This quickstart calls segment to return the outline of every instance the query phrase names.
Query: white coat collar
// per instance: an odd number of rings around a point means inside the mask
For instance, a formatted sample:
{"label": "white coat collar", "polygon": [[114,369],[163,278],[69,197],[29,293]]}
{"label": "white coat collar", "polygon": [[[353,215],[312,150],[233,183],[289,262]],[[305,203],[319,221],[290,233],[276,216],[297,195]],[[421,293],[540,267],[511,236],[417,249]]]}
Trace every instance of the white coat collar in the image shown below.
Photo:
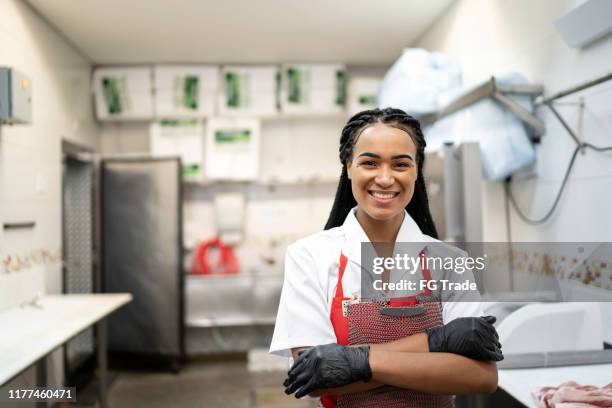
{"label": "white coat collar", "polygon": [[[361,264],[361,242],[370,242],[367,235],[358,221],[355,215],[357,207],[353,207],[349,212],[342,226],[344,230],[346,241],[344,245],[343,252],[345,256],[352,261]],[[423,234],[416,223],[404,209],[404,219],[397,234],[396,242],[428,242],[433,239]]]}

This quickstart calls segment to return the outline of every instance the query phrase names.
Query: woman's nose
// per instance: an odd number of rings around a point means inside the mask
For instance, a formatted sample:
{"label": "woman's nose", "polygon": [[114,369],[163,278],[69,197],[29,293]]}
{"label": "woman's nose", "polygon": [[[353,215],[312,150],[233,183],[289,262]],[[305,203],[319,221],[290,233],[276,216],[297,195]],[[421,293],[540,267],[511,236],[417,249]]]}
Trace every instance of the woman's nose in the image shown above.
{"label": "woman's nose", "polygon": [[384,166],[379,169],[380,170],[375,179],[375,182],[382,187],[386,187],[390,186],[394,183],[394,179],[391,171],[388,167]]}

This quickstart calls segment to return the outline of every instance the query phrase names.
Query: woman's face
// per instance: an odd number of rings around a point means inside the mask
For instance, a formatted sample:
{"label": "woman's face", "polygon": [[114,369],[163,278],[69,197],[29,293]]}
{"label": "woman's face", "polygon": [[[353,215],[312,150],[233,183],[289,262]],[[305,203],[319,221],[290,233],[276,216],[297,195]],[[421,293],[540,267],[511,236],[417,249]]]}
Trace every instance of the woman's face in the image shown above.
{"label": "woman's face", "polygon": [[387,221],[401,214],[412,198],[417,177],[416,147],[409,134],[405,131],[385,124],[377,123],[365,128],[360,135],[354,147],[351,162],[347,164],[347,171],[351,184],[353,194],[360,210],[372,218],[379,221]]}

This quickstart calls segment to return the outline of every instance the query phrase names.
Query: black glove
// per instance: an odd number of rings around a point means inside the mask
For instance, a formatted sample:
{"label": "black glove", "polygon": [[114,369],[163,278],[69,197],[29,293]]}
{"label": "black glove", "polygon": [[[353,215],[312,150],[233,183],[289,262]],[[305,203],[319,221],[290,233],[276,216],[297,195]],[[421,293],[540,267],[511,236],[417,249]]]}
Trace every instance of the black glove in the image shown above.
{"label": "black glove", "polygon": [[448,352],[479,360],[488,360],[499,361],[504,360],[498,335],[493,325],[497,319],[492,316],[486,316],[484,317],[470,317],[458,318],[445,325],[432,328],[427,330],[429,349],[432,352]]}
{"label": "black glove", "polygon": [[297,390],[295,397],[300,398],[317,389],[340,387],[358,381],[369,381],[372,376],[369,360],[369,346],[353,347],[344,347],[334,343],[314,347],[302,353],[288,373],[288,378],[283,382],[286,394],[291,394]]}

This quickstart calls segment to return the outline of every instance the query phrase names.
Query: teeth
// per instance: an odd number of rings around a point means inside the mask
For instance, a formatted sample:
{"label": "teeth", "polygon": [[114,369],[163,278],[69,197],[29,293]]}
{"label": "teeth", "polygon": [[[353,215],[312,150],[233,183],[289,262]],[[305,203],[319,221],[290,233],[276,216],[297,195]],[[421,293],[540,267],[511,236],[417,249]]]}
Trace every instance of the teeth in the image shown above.
{"label": "teeth", "polygon": [[395,195],[395,193],[386,193],[376,192],[372,192],[372,195],[377,198],[387,199],[389,198],[393,198]]}

